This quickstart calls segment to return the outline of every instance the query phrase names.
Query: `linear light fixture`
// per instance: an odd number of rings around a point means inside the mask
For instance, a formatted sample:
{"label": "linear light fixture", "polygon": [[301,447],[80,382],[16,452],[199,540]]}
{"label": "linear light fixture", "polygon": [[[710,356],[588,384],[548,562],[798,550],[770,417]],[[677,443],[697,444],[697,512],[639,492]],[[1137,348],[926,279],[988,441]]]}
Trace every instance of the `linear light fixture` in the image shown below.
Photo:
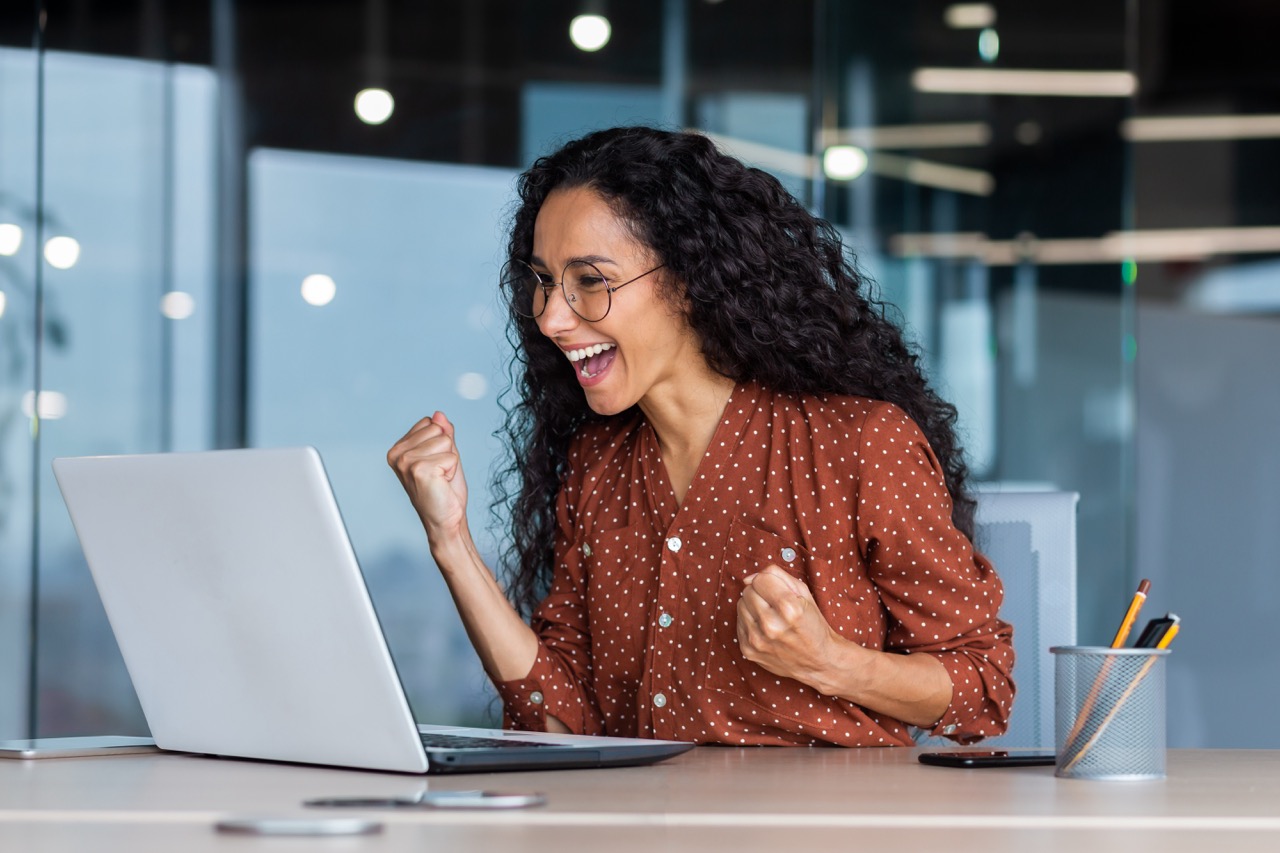
{"label": "linear light fixture", "polygon": [[932,93],[1069,97],[1130,97],[1138,91],[1138,81],[1134,74],[1127,71],[1076,71],[992,68],[948,68],[927,67],[917,69],[912,75],[912,85],[917,91]]}
{"label": "linear light fixture", "polygon": [[1138,142],[1224,140],[1270,138],[1280,138],[1280,115],[1212,115],[1165,117],[1144,117],[1127,119],[1121,123],[1121,134],[1127,141]]}
{"label": "linear light fixture", "polygon": [[703,131],[694,131],[701,133],[708,138],[724,153],[763,168],[807,178],[812,178],[821,171],[821,165],[816,158],[804,153],[791,151],[763,144]]}
{"label": "linear light fixture", "polygon": [[993,193],[995,188],[995,178],[988,172],[974,168],[957,166],[916,158],[911,158],[885,153],[875,153],[870,159],[868,169],[878,174],[903,180],[920,185],[972,195],[987,196]]}
{"label": "linear light fixture", "polygon": [[981,29],[993,26],[996,21],[996,9],[991,3],[956,3],[948,6],[944,11],[944,21],[948,27],[956,29]]}
{"label": "linear light fixture", "polygon": [[[995,189],[994,176],[982,170],[939,163],[934,161],[878,152],[870,154],[867,171],[929,187],[982,196],[990,195]],[[819,158],[762,144],[697,130],[708,137],[725,153],[760,167],[805,178],[812,178],[822,173],[822,165]]]}
{"label": "linear light fixture", "polygon": [[904,233],[892,236],[889,241],[890,252],[898,257],[965,258],[978,259],[990,266],[1011,266],[1028,259],[1038,265],[1061,265],[1184,260],[1203,260],[1216,255],[1280,253],[1280,227],[1262,227],[1136,230],[1112,232],[1097,238],[1026,238],[1006,241],[990,240],[983,234],[971,232],[947,233]]}
{"label": "linear light fixture", "polygon": [[991,126],[984,122],[903,125],[892,125],[858,128],[843,128],[826,131],[821,135],[823,148],[835,145],[854,145],[867,149],[908,149],[981,147],[989,144],[992,134]]}

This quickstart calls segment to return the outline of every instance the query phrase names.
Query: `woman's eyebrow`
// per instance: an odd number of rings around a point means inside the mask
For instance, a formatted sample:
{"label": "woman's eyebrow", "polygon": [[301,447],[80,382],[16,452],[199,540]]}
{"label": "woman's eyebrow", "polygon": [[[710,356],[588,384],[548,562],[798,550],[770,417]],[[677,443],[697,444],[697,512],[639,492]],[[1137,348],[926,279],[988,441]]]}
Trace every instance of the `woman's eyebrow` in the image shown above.
{"label": "woman's eyebrow", "polygon": [[[584,262],[596,265],[605,264],[618,266],[618,262],[609,257],[597,255],[582,255],[568,258],[565,264],[577,262]],[[537,255],[532,255],[527,263],[550,269],[549,265]]]}

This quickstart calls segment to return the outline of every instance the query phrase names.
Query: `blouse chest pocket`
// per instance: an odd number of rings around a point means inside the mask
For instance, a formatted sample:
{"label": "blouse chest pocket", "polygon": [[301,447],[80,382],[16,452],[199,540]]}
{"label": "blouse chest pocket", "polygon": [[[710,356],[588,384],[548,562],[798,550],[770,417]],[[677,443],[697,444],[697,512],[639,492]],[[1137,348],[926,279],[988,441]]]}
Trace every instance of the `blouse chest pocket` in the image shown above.
{"label": "blouse chest pocket", "polygon": [[813,559],[800,544],[763,529],[750,526],[738,518],[731,522],[721,575],[723,580],[735,579],[739,586],[748,575],[760,572],[771,565],[777,566],[800,580],[807,580],[809,563]]}
{"label": "blouse chest pocket", "polygon": [[812,574],[821,571],[822,561],[816,559],[799,544],[766,530],[752,526],[735,518],[730,525],[714,599],[709,641],[702,657],[698,681],[700,687],[750,698],[782,683],[777,677],[745,660],[737,645],[738,603],[745,588],[744,580],[747,576],[761,572],[773,564],[808,585]]}
{"label": "blouse chest pocket", "polygon": [[841,635],[870,647],[882,647],[884,628],[883,609],[875,589],[857,558],[830,560],[813,554],[797,542],[735,519],[731,524],[715,600],[710,642],[700,672],[700,686],[749,698],[758,703],[765,702],[782,686],[794,693],[794,682],[788,682],[746,660],[737,645],[738,603],[745,587],[743,579],[773,564],[806,584],[824,618]]}

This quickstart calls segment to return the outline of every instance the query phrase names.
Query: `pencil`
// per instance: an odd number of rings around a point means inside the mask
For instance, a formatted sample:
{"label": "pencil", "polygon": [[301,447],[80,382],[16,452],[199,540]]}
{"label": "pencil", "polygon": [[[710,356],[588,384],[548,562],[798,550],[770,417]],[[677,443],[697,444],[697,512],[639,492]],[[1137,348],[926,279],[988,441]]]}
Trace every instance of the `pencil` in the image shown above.
{"label": "pencil", "polygon": [[[1114,658],[1107,658],[1102,665],[1065,742],[1068,748],[1073,747],[1082,733],[1107,678],[1114,663]],[[1140,582],[1122,621],[1121,625],[1112,643],[1110,648],[1121,648],[1126,641],[1139,612],[1144,604],[1151,585],[1149,580],[1144,578]]]}
{"label": "pencil", "polygon": [[1150,580],[1143,578],[1140,583],[1111,645],[1112,648],[1121,648],[1127,640],[1138,614],[1146,600],[1150,585]]}
{"label": "pencil", "polygon": [[1157,649],[1166,649],[1179,632],[1180,628],[1180,624],[1175,621],[1168,629],[1156,646]]}
{"label": "pencil", "polygon": [[[1120,709],[1136,689],[1156,662],[1157,658],[1153,657],[1146,661],[1139,672],[1116,702],[1091,736],[1062,768],[1059,772],[1065,774],[1078,764],[1098,740]],[[1166,650],[1179,631],[1179,624],[1175,623],[1168,630],[1161,639],[1156,648]]]}

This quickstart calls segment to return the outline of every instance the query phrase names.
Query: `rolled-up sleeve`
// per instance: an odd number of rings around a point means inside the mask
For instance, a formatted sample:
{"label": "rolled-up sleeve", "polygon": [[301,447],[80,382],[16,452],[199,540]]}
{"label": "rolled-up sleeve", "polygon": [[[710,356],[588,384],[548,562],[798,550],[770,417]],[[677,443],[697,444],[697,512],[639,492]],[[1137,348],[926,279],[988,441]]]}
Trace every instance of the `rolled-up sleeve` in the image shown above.
{"label": "rolled-up sleeve", "polygon": [[890,620],[885,651],[929,654],[943,663],[952,681],[950,705],[930,731],[966,744],[1005,732],[1014,695],[1012,627],[996,617],[1003,598],[1003,587],[990,562],[975,550],[970,540],[951,523],[952,504],[940,464],[918,426],[897,407],[882,403],[871,412],[862,433],[857,521],[859,544]]}

